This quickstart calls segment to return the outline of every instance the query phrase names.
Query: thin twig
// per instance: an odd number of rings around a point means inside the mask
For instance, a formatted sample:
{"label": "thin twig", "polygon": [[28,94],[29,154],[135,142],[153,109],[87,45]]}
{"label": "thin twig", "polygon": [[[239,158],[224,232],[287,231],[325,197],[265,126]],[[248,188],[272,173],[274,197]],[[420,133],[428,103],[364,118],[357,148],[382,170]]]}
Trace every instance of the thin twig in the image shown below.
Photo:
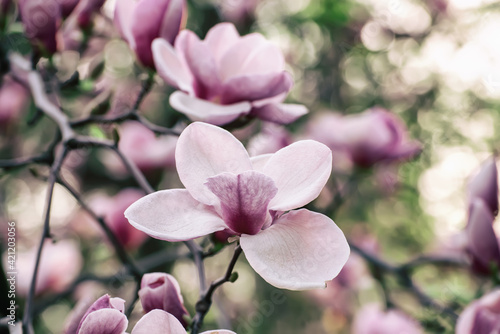
{"label": "thin twig", "polygon": [[203,322],[204,317],[208,312],[212,303],[212,298],[215,290],[223,284],[227,282],[231,281],[231,277],[233,273],[234,268],[238,258],[242,252],[241,246],[238,245],[235,249],[233,256],[230,262],[226,271],[225,275],[217,280],[212,282],[206,292],[205,291],[196,304],[196,314],[193,319],[192,326],[192,330],[191,334],[198,334]]}
{"label": "thin twig", "polygon": [[68,151],[65,146],[58,154],[51,168],[48,182],[48,186],[46,198],[45,216],[44,221],[41,239],[39,245],[36,258],[35,266],[29,292],[27,298],[26,297],[25,311],[23,319],[23,332],[29,334],[33,333],[32,323],[33,305],[33,300],[36,290],[36,284],[42,251],[46,239],[50,237],[50,214],[53,197],[53,193],[58,174]]}

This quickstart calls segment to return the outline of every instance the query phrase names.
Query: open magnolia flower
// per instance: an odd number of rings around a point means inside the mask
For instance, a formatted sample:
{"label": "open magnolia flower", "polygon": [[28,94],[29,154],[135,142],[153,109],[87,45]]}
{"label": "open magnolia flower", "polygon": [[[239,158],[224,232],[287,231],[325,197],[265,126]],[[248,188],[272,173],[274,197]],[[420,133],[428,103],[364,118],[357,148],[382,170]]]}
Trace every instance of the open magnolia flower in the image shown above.
{"label": "open magnolia flower", "polygon": [[157,71],[166,82],[181,90],[171,94],[170,103],[173,108],[185,114],[192,120],[199,120],[218,125],[226,124],[243,115],[251,115],[269,121],[284,124],[289,123],[308,112],[303,105],[281,104],[294,84],[290,74],[284,70],[285,63],[283,55],[277,47],[265,39],[261,34],[255,33],[240,37],[233,24],[221,23],[208,30],[205,40],[201,41],[193,32],[186,30],[180,31],[173,48],[166,40],[159,38],[154,40],[152,46],[153,57]]}
{"label": "open magnolia flower", "polygon": [[268,282],[276,287],[297,290],[325,287],[325,281],[331,280],[338,274],[348,258],[349,248],[344,235],[331,219],[324,215],[306,210],[288,211],[307,204],[317,197],[330,176],[332,163],[331,151],[323,144],[309,140],[297,142],[274,153],[250,158],[244,147],[232,134],[218,127],[204,123],[192,123],[180,135],[176,149],[176,163],[179,176],[186,189],[172,189],[155,192],[138,200],[125,211],[125,215],[133,226],[155,238],[170,241],[185,241],[215,232],[224,230],[240,237],[240,243],[250,265]]}

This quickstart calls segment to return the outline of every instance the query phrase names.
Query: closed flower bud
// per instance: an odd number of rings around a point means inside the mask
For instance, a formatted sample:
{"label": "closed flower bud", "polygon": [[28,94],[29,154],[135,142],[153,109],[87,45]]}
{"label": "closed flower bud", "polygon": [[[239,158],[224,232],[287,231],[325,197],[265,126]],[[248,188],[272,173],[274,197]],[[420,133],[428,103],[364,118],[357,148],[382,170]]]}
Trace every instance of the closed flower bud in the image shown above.
{"label": "closed flower bud", "polygon": [[467,251],[471,259],[472,265],[472,269],[476,272],[482,274],[487,274],[491,271],[491,266],[496,264],[500,269],[500,251],[498,242],[493,227],[494,218],[485,202],[481,199],[476,199],[471,203],[470,208],[468,224],[466,228],[467,244]]}
{"label": "closed flower bud", "polygon": [[94,334],[98,333],[117,334],[123,334],[127,328],[128,324],[127,318],[124,314],[124,300],[120,298],[110,298],[107,294],[99,298],[96,302],[93,303],[84,315],[81,320],[77,330],[77,334]]}
{"label": "closed flower bud", "polygon": [[184,327],[188,325],[184,317],[189,314],[185,308],[183,302],[183,298],[181,294],[179,284],[173,276],[163,273],[148,273],[143,276],[141,283],[141,288],[139,292],[139,296],[144,310],[147,313],[155,309],[160,309],[172,314],[181,322]]}
{"label": "closed flower bud", "polygon": [[117,2],[115,13],[115,24],[123,37],[127,42],[136,55],[137,59],[145,66],[155,68],[151,48],[151,44],[155,38],[161,38],[172,44],[184,23],[186,14],[186,7],[185,0],[121,0]]}
{"label": "closed flower bud", "polygon": [[498,199],[498,175],[495,158],[491,156],[481,167],[477,174],[470,179],[468,186],[468,201],[471,203],[478,198],[483,200],[490,210],[493,215],[497,215],[499,206]]}

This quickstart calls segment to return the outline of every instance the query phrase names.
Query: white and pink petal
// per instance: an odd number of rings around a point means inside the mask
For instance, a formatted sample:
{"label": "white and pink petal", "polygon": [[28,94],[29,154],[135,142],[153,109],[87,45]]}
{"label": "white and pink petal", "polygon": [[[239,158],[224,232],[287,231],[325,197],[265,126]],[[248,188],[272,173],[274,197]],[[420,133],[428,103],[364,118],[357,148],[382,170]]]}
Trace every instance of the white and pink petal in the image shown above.
{"label": "white and pink petal", "polygon": [[275,287],[293,290],[302,290],[326,287],[326,282],[336,277],[348,259],[350,250],[344,234],[330,218],[321,214],[302,209],[303,210],[292,211],[278,218],[272,226],[255,235],[242,235],[240,239],[241,246],[250,265],[262,278]]}
{"label": "white and pink petal", "polygon": [[216,126],[205,123],[196,122],[189,125],[180,135],[177,144],[176,153],[176,160],[177,170],[181,181],[193,197],[204,204],[211,205],[219,204],[219,198],[213,194],[205,184],[208,178],[226,172],[238,174],[252,169],[252,165],[247,152],[243,145],[229,132]]}
{"label": "white and pink petal", "polygon": [[192,197],[186,189],[171,189],[169,190],[157,191],[142,198],[132,204],[125,212],[125,216],[134,227],[155,238],[170,241],[184,241],[210,234],[214,232],[223,230],[227,227],[217,213],[210,207],[199,202]]}
{"label": "white and pink petal", "polygon": [[330,176],[332,167],[332,154],[330,149],[325,145],[315,141],[309,140],[302,140],[294,143],[280,150],[273,155],[262,169],[263,173],[271,177],[275,182],[278,189],[277,195],[273,198],[269,204],[269,209],[277,211],[286,211],[300,207],[314,200],[320,193]]}

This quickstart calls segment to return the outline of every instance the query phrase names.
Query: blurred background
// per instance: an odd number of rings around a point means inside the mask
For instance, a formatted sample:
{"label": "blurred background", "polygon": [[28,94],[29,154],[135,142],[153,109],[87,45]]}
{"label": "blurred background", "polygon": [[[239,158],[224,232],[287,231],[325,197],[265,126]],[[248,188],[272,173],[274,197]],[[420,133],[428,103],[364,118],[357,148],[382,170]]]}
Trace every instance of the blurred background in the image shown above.
{"label": "blurred background", "polygon": [[[406,126],[408,138],[421,142],[421,153],[412,159],[357,168],[334,150],[334,169],[329,187],[310,207],[328,213],[350,240],[367,252],[396,266],[426,254],[465,262],[462,231],[467,221],[466,180],[499,148],[500,60],[500,3],[486,0],[210,0],[189,0],[187,27],[202,38],[216,22],[233,21],[241,34],[259,32],[282,49],[295,84],[287,101],[306,105],[311,112],[286,128],[255,122],[233,130],[251,152],[263,153],[279,140],[290,141],[313,137],[311,128],[321,113],[357,114],[376,106],[396,114]],[[232,328],[238,333],[351,333],[358,314],[368,306],[394,307],[415,320],[426,333],[453,333],[454,320],[433,307],[426,306],[393,275],[382,273],[354,252],[340,276],[323,291],[293,292],[272,288],[241,258],[236,267],[239,277],[235,283],[223,285],[205,322],[205,328]],[[67,247],[68,260],[46,258],[47,282],[38,291],[36,333],[61,333],[65,319],[78,301],[89,295],[98,296],[105,292],[129,300],[134,292],[134,280],[125,274],[108,282],[90,280],[71,287],[72,280],[88,272],[110,277],[120,271],[120,265],[99,229],[65,189],[56,185],[51,223],[56,247]],[[80,74],[79,84],[57,87],[63,111],[75,119],[90,114],[119,113],[131,107],[148,73],[134,62],[134,56],[112,25],[114,0],[108,0],[95,18],[93,34],[84,53],[66,49],[52,57],[59,81],[66,82],[77,69]],[[179,281],[187,309],[193,314],[198,294],[197,272],[183,245],[163,242],[123,229],[122,211],[141,195],[135,183],[112,154],[99,149],[72,151],[61,173],[96,210],[117,225],[115,232],[136,260],[164,251],[182,258],[158,265],[151,269],[169,272]],[[0,170],[0,223],[16,222],[19,276],[18,305],[22,306],[33,265],[33,255],[42,225],[48,167],[36,164],[28,168]],[[0,160],[32,156],[46,150],[55,138],[55,124],[38,114],[27,91],[4,78],[0,94]],[[135,161],[156,189],[182,187],[174,167],[175,136],[158,136],[127,121],[119,125],[87,125],[79,131],[97,138],[112,138],[115,128],[121,135],[120,148]],[[449,266],[426,264],[414,267],[411,276],[427,296],[457,312],[491,286],[488,278],[472,275],[467,265]],[[168,106],[168,96],[174,91],[158,77],[141,107],[141,113],[154,124],[181,129],[188,119]],[[2,49],[30,53],[30,47],[14,9],[10,14],[2,40]],[[210,281],[222,275],[232,254],[230,246],[205,261]],[[207,248],[216,247],[208,239],[200,242]],[[139,305],[130,322],[141,315]],[[500,223],[495,229],[500,236]]]}

